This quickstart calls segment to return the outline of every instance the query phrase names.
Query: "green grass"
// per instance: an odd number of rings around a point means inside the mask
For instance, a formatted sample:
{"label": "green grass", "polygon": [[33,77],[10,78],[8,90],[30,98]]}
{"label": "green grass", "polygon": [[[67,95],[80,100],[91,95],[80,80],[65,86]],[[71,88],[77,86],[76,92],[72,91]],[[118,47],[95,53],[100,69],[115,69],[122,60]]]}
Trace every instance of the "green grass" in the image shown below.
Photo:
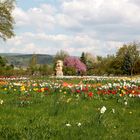
{"label": "green grass", "polygon": [[[69,95],[65,95],[59,94],[44,96],[37,92],[36,94],[28,97],[24,95],[8,94],[0,94],[0,98],[5,102],[0,106],[0,140],[48,140],[46,139],[55,140],[112,140],[140,140],[140,112],[139,108],[140,102],[139,98],[131,98],[128,102],[128,106],[124,105],[123,99],[120,101],[114,98],[108,98],[84,99],[73,97]],[[105,113],[103,114],[100,113],[100,108],[104,105],[107,109]],[[68,123],[72,125],[69,127],[65,125]],[[115,113],[112,112],[112,109],[115,109]],[[81,123],[81,126],[78,126],[78,123]]]}

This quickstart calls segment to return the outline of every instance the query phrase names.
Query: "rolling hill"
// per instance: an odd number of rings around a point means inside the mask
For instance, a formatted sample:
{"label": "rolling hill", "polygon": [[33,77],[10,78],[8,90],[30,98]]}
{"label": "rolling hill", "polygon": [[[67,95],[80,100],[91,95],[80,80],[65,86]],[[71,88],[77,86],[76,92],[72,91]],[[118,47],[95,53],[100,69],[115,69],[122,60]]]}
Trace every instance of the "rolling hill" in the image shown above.
{"label": "rolling hill", "polygon": [[[0,56],[4,57],[7,61],[10,66],[12,64],[16,67],[28,67],[28,66],[33,54],[27,54],[11,53],[0,53]],[[53,60],[54,56],[46,54],[36,54],[37,60],[37,64],[49,64],[49,65],[53,63]]]}

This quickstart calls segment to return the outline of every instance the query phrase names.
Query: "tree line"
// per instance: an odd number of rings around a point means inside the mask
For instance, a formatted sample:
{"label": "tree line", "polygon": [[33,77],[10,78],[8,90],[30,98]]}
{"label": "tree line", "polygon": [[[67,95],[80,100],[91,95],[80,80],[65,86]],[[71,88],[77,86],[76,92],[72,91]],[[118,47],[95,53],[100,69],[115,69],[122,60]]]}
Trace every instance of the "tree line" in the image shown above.
{"label": "tree line", "polygon": [[[69,75],[71,74],[76,75],[80,70],[80,74],[83,75],[124,75],[133,75],[140,74],[140,44],[135,42],[127,44],[125,44],[119,48],[115,55],[107,55],[106,57],[98,56],[94,56],[90,53],[86,52],[82,52],[81,56],[76,58],[80,60],[80,61],[81,62],[76,61],[77,63],[78,64],[74,64],[75,62],[71,61],[74,59],[74,58],[68,55],[68,53],[64,51],[61,51],[57,53],[54,60],[56,60],[55,61],[59,59],[64,61],[64,74]],[[65,62],[68,58],[69,57],[69,62]],[[85,65],[81,65],[80,62],[83,63]],[[79,66],[78,70],[77,67],[77,66]],[[72,64],[71,64],[72,62],[74,63]],[[85,69],[86,66],[86,71]],[[67,63],[69,64],[66,64]]]}

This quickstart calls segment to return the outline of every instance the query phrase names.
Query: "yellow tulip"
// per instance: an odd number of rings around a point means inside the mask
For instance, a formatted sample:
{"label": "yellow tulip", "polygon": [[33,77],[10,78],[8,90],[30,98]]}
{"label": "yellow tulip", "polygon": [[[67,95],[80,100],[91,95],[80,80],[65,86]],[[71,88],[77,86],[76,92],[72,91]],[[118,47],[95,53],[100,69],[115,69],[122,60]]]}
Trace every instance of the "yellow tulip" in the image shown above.
{"label": "yellow tulip", "polygon": [[41,88],[41,91],[44,92],[44,88]]}
{"label": "yellow tulip", "polygon": [[5,92],[7,89],[8,88],[4,88]]}

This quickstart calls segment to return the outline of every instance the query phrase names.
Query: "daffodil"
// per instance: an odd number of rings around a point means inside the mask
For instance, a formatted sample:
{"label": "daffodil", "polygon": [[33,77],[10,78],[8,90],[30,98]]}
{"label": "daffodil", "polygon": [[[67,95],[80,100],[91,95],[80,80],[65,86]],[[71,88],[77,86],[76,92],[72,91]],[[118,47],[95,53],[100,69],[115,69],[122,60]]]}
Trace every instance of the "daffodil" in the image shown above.
{"label": "daffodil", "polygon": [[25,87],[23,86],[21,86],[20,89],[21,91],[25,91]]}
{"label": "daffodil", "polygon": [[37,91],[39,89],[37,88],[33,88],[34,91]]}

